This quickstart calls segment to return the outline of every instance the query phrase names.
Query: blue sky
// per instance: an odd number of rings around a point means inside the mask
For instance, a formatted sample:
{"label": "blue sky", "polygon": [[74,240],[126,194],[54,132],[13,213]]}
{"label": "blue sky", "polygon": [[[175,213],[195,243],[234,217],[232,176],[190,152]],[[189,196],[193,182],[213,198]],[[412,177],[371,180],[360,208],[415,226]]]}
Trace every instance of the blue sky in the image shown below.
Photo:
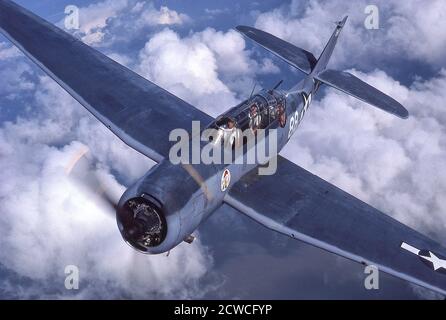
{"label": "blue sky", "polygon": [[[330,66],[351,71],[402,102],[412,115],[408,121],[396,119],[337,92],[324,89],[318,96],[301,128],[282,153],[296,163],[398,219],[444,243],[446,196],[446,135],[444,102],[446,97],[446,30],[442,17],[446,12],[444,1],[421,2],[376,1],[380,14],[380,29],[371,31],[364,27],[366,1],[263,1],[259,2],[98,0],[16,1],[48,20],[63,26],[65,5],[74,4],[80,8],[80,29],[70,33],[215,117],[248,96],[255,82],[267,88],[284,79],[284,88],[293,86],[302,76],[280,60],[245,40],[231,28],[239,24],[252,25],[270,32],[318,55],[332,32],[333,22],[348,14],[349,18]],[[154,164],[125,146],[30,62],[14,50],[6,39],[0,37],[0,176],[0,193],[0,298],[40,298],[57,297],[80,298],[302,298],[415,299],[436,297],[403,281],[381,274],[380,291],[366,291],[363,286],[364,270],[360,265],[274,233],[224,206],[199,228],[194,245],[182,244],[168,256],[138,256],[122,242],[114,221],[100,204],[65,175],[64,168],[79,151],[88,148],[88,153],[75,170],[101,174],[108,187],[120,193]],[[77,264],[81,271],[80,291],[73,292],[64,289],[64,265]]]}

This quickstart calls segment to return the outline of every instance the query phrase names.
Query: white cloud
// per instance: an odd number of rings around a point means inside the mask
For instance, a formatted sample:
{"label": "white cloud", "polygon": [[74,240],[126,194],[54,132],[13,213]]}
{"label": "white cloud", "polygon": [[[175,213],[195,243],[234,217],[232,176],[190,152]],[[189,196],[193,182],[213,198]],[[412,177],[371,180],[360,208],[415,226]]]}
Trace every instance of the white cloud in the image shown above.
{"label": "white cloud", "polygon": [[245,79],[251,86],[256,73],[274,73],[279,70],[270,60],[265,59],[261,66],[249,57],[250,53],[245,50],[245,42],[237,32],[231,30],[225,33],[209,28],[201,32],[195,33],[188,37],[182,38],[174,31],[166,29],[154,35],[146,44],[144,48],[140,53],[138,71],[144,76],[196,106],[200,107],[215,116],[221,113],[230,106],[234,106],[238,101],[236,94],[231,86],[232,81],[236,87],[240,80]]}
{"label": "white cloud", "polygon": [[156,10],[153,5],[149,5],[146,9],[142,11],[140,17],[136,22],[140,27],[144,26],[163,25],[169,25],[182,24],[191,20],[186,14],[179,13],[175,10],[171,10],[165,6],[161,6],[159,10]]}
{"label": "white cloud", "polygon": [[194,33],[193,40],[202,42],[209,47],[210,50],[215,54],[218,65],[218,70],[224,74],[230,74],[235,76],[255,73],[254,62],[250,60],[248,51],[245,51],[245,40],[236,31],[232,30],[225,32],[221,32],[211,28],[208,28],[203,31],[195,34]]}
{"label": "white cloud", "polygon": [[21,54],[19,50],[14,46],[9,45],[3,42],[0,42],[0,60],[5,60],[18,57],[19,56],[21,56]]}
{"label": "white cloud", "polygon": [[[227,105],[234,105],[236,101],[234,96],[222,81],[218,78],[218,69],[216,58],[211,49],[203,43],[192,38],[181,39],[174,31],[167,29],[153,36],[140,53],[140,62],[139,69],[141,74],[151,80],[184,99],[196,105],[201,105],[206,104],[213,100],[218,104]],[[222,100],[219,101],[213,98],[218,95]]]}
{"label": "white cloud", "polygon": [[27,77],[33,73],[32,69],[27,63],[21,62],[17,62],[13,64],[5,63],[0,71],[0,79],[3,79],[2,84],[0,87],[0,94],[13,98],[17,92],[21,90],[26,91],[32,90],[35,86],[34,82]]}
{"label": "white cloud", "polygon": [[79,20],[80,31],[82,35],[82,40],[90,45],[102,41],[104,34],[102,30],[107,24],[108,19],[115,17],[124,9],[128,6],[128,0],[105,0],[105,1],[92,4],[86,7],[80,8],[79,13]]}
{"label": "white cloud", "polygon": [[157,33],[146,43],[144,49],[140,51],[137,69],[139,73],[192,104],[201,108],[215,116],[222,113],[228,108],[235,105],[239,102],[238,96],[244,94],[251,89],[257,74],[271,74],[279,72],[279,68],[269,59],[265,57],[260,64],[251,58],[251,52],[245,49],[245,41],[240,34],[233,30],[225,32],[217,31],[209,27],[203,31],[194,33],[182,39],[174,30],[166,29]]}
{"label": "white cloud", "polygon": [[180,25],[189,22],[190,18],[185,14],[172,10],[165,6],[161,6],[160,9],[156,9],[152,2],[137,2],[134,0],[107,0],[92,4],[86,7],[80,8],[79,12],[80,24],[80,29],[74,32],[78,36],[86,43],[90,45],[104,45],[103,41],[107,34],[110,34],[111,25],[117,27],[118,33],[123,33],[128,39],[129,33],[134,33],[146,27],[151,27],[159,25]]}
{"label": "white cloud", "polygon": [[130,297],[139,298],[162,297],[189,297],[203,294],[203,288],[198,288],[197,284],[212,262],[199,242],[195,242],[193,246],[181,245],[169,256],[144,256],[136,253],[125,244],[118,231],[112,210],[103,205],[98,195],[84,190],[76,180],[66,174],[66,167],[86,145],[90,151],[76,170],[81,170],[87,177],[99,172],[107,189],[111,189],[119,195],[126,189],[110,174],[112,170],[126,182],[131,183],[151,167],[152,163],[143,156],[127,147],[109,132],[51,80],[44,76],[37,87],[34,107],[39,110],[37,116],[27,119],[20,119],[13,123],[4,123],[0,128],[0,178],[3,182],[0,186],[0,241],[2,265],[22,276],[34,280],[33,284],[46,283],[45,290],[30,287],[22,294],[30,296],[40,291],[43,295],[72,296],[64,287],[64,269],[66,265],[77,265],[81,271],[81,290],[78,297]]}
{"label": "white cloud", "polygon": [[380,30],[369,30],[364,27],[364,21],[366,17],[364,10],[370,3],[364,0],[351,2],[309,0],[305,2],[295,1],[268,12],[260,13],[257,17],[255,25],[259,28],[272,33],[277,36],[313,52],[315,55],[319,55],[334,29],[333,21],[340,19],[345,15],[349,15],[349,20],[341,37],[342,49],[335,50],[333,64],[346,64],[355,61],[361,62],[371,58],[380,59],[387,57],[402,57],[410,59],[415,59],[434,64],[440,67],[444,66],[444,54],[446,50],[446,29],[439,25],[446,15],[446,4],[443,0],[403,2],[399,1],[375,1],[380,13]]}
{"label": "white cloud", "polygon": [[117,16],[119,12],[128,6],[128,0],[107,0],[92,4],[86,7],[80,8],[79,14],[80,22],[80,30],[85,33],[88,34],[94,31],[94,29],[103,28],[107,25],[107,20]]}

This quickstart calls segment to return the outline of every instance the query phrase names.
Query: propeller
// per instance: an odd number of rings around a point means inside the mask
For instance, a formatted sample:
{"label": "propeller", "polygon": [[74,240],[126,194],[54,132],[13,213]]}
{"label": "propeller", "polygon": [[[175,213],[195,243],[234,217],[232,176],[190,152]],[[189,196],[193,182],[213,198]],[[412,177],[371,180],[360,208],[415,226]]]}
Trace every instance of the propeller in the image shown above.
{"label": "propeller", "polygon": [[74,155],[66,167],[65,173],[80,189],[93,198],[102,202],[107,208],[106,213],[114,218],[119,200],[124,191],[114,177],[104,169],[100,167],[89,159],[88,155],[89,151],[88,147],[83,147]]}
{"label": "propeller", "polygon": [[[84,193],[101,202],[105,208],[104,212],[115,220],[119,201],[125,190],[116,180],[115,177],[106,170],[102,168],[89,157],[89,150],[87,147],[83,147],[72,157],[66,166],[65,173]],[[144,261],[140,260],[144,255],[134,250],[132,250],[130,265],[135,266]],[[130,231],[135,232],[135,237],[137,237],[144,221],[137,221],[140,223],[135,225],[135,229]],[[165,256],[168,257],[170,252]]]}

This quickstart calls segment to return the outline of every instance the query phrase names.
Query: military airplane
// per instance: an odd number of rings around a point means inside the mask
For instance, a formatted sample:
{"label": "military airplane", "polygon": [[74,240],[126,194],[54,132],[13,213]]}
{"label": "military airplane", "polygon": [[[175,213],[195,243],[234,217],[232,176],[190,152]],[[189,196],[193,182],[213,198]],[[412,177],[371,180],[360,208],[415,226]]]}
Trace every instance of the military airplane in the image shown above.
{"label": "military airplane", "polygon": [[[158,254],[167,252],[184,241],[191,242],[193,232],[222,205],[226,204],[272,230],[366,265],[374,265],[380,270],[445,295],[446,291],[446,249],[426,236],[410,228],[278,155],[272,155],[277,161],[277,171],[271,175],[260,175],[257,170],[262,163],[247,164],[227,163],[214,164],[173,163],[169,159],[169,151],[175,143],[168,138],[173,129],[181,128],[191,133],[191,122],[196,121],[218,131],[236,128],[277,130],[278,152],[287,143],[300,124],[314,96],[322,84],[332,87],[405,120],[409,113],[400,103],[349,73],[326,68],[347,18],[337,23],[334,32],[318,59],[311,53],[261,30],[246,26],[237,26],[238,31],[305,74],[305,78],[289,90],[279,90],[280,82],[275,88],[257,91],[251,97],[215,119],[125,67],[53,25],[11,1],[0,0],[0,31],[15,45],[111,131],[129,146],[158,163],[125,192],[119,202],[115,204],[118,227],[125,241],[138,251],[149,254]],[[215,142],[211,139],[200,143],[200,148]],[[237,137],[232,136],[231,145]]]}

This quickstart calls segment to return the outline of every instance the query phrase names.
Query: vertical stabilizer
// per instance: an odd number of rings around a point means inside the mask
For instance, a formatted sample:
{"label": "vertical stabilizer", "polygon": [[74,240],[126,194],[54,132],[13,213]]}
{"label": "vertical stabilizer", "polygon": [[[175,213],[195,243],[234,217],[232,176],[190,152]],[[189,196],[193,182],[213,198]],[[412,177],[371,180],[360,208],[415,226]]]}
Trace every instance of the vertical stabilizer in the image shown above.
{"label": "vertical stabilizer", "polygon": [[325,69],[332,55],[334,49],[336,45],[339,35],[347,20],[348,16],[345,16],[342,21],[336,22],[336,28],[318,60],[317,64],[316,65],[313,70],[312,75],[316,75],[321,72]]}

